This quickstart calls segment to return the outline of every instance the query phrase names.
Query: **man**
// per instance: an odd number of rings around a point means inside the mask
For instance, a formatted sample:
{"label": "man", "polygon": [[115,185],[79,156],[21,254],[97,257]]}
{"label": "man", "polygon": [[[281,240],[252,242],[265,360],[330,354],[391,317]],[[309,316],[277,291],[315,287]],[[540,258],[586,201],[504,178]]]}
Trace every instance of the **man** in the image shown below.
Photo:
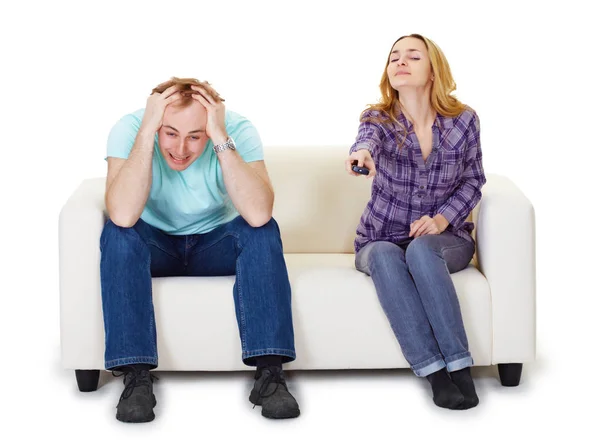
{"label": "man", "polygon": [[273,418],[296,418],[300,412],[296,401],[287,389],[281,364],[295,359],[294,339],[291,308],[291,291],[277,222],[271,218],[274,194],[263,159],[262,143],[256,129],[244,117],[225,109],[222,99],[207,82],[175,78],[154,88],[145,108],[123,117],[110,131],[107,149],[108,168],[105,200],[110,219],[104,227],[100,241],[102,300],[105,329],[105,368],[124,375],[125,388],[117,406],[117,419],[126,422],[147,422],[154,419],[153,375],[149,372],[158,365],[155,323],[151,287],[151,276],[211,276],[236,275],[234,298],[242,348],[242,360],[246,365],[258,367],[249,401],[262,406],[262,416]]}

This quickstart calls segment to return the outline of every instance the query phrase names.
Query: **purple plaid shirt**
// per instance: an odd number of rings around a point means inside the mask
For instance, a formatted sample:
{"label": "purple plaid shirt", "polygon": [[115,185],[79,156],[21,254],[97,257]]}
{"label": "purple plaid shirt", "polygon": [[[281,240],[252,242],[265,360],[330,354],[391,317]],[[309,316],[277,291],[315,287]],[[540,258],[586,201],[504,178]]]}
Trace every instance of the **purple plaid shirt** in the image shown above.
{"label": "purple plaid shirt", "polygon": [[[395,123],[380,124],[371,122],[361,122],[355,142],[350,149],[350,153],[366,148],[374,159],[377,173],[372,184],[371,197],[360,220],[354,245],[357,252],[368,243],[374,241],[387,241],[398,243],[409,238],[410,224],[425,215],[432,217],[440,213],[450,222],[447,231],[472,241],[473,222],[464,222],[481,198],[481,189],[486,181],[482,164],[479,119],[475,111],[468,108],[455,118],[438,115],[432,128],[433,132],[432,151],[424,163],[418,140],[410,122],[400,113],[397,120],[409,131],[405,138],[405,129]],[[364,117],[377,117],[381,113],[369,110]],[[404,139],[402,147],[397,144]]]}

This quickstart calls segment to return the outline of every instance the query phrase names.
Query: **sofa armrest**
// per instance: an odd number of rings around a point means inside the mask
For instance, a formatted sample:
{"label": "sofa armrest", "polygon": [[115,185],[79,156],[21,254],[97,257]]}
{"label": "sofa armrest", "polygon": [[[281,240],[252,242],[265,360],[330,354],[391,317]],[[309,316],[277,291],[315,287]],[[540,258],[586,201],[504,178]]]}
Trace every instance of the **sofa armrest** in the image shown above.
{"label": "sofa armrest", "polygon": [[88,369],[103,368],[104,343],[100,283],[100,237],[106,220],[105,215],[104,192],[105,178],[94,178],[83,181],[64,205],[59,215],[59,268],[61,347],[61,360],[64,368]]}
{"label": "sofa armrest", "polygon": [[535,218],[533,205],[513,182],[504,176],[491,175],[482,190],[482,197],[476,217],[476,231],[475,231],[478,267],[489,283],[492,300],[493,345],[492,363],[522,363],[535,359],[536,343],[536,302]]}

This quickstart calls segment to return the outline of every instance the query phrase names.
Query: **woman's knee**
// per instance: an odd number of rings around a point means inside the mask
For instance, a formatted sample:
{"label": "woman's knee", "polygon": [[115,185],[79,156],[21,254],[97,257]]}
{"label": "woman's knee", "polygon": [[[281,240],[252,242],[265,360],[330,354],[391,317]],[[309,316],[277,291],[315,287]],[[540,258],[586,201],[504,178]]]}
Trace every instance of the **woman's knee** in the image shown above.
{"label": "woman's knee", "polygon": [[437,255],[441,256],[436,239],[434,235],[426,235],[415,238],[413,241],[411,241],[406,250],[406,259],[408,264],[422,261],[426,261]]}
{"label": "woman's knee", "polygon": [[365,246],[363,250],[359,251],[358,264],[359,270],[364,269],[368,269],[369,273],[372,273],[374,269],[378,268],[384,265],[388,265],[404,261],[404,252],[399,246],[393,243],[385,241],[376,241]]}

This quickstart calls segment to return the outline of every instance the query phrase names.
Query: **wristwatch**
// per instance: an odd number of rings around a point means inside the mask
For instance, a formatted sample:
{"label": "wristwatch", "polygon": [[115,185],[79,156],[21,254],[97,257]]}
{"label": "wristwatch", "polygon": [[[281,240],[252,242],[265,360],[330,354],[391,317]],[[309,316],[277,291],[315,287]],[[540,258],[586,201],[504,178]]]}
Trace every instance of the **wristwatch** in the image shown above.
{"label": "wristwatch", "polygon": [[213,149],[217,154],[224,151],[228,149],[232,150],[236,150],[236,148],[235,143],[231,137],[227,137],[229,138],[224,143],[217,145],[213,145]]}

